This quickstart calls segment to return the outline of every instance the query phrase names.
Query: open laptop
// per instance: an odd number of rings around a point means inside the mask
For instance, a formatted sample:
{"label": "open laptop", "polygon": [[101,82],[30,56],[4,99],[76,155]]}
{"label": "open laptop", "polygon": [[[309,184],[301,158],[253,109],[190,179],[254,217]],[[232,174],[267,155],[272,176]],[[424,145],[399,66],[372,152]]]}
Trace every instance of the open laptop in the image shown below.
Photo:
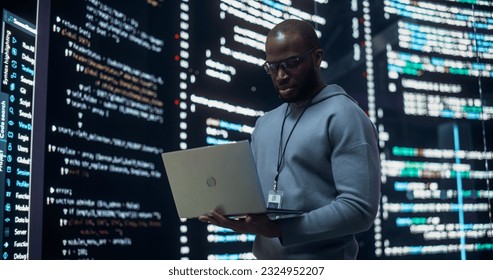
{"label": "open laptop", "polygon": [[162,157],[179,218],[195,218],[202,215],[207,215],[210,210],[217,209],[226,216],[238,216],[249,214],[265,213],[277,218],[303,214],[303,211],[279,209],[268,209],[262,192],[249,142],[245,140],[226,144],[163,153]]}

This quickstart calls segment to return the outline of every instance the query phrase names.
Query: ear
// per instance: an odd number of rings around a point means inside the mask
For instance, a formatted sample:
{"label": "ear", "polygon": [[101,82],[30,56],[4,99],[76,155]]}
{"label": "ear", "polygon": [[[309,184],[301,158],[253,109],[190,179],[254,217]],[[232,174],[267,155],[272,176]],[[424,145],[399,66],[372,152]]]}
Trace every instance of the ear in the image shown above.
{"label": "ear", "polygon": [[317,67],[320,67],[321,63],[323,59],[323,53],[324,53],[322,49],[318,48],[313,51],[313,55],[314,63]]}

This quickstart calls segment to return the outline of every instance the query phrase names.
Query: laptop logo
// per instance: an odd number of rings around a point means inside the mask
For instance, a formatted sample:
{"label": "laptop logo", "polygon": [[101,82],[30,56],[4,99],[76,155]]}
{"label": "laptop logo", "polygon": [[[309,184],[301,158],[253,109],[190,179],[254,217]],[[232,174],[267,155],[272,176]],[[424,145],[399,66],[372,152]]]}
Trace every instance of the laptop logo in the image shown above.
{"label": "laptop logo", "polygon": [[212,177],[208,177],[207,180],[207,185],[210,187],[216,186],[216,182],[215,178],[211,176]]}

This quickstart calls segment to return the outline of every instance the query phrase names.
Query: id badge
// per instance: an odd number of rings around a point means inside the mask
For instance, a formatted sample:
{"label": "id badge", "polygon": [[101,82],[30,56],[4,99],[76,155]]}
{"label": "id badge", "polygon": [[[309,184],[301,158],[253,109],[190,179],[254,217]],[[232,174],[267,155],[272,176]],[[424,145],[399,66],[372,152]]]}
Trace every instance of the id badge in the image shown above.
{"label": "id badge", "polygon": [[278,209],[280,209],[281,208],[283,192],[282,191],[278,191],[270,190],[268,196],[267,208]]}

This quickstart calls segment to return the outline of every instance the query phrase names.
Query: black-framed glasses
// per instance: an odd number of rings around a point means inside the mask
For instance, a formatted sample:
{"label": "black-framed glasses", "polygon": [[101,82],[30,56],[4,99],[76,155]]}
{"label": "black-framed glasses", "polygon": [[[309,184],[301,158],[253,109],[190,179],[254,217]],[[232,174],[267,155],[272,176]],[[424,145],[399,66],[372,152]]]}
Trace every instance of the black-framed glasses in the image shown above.
{"label": "black-framed glasses", "polygon": [[300,63],[304,57],[311,53],[316,48],[311,48],[311,49],[304,53],[299,56],[290,58],[280,62],[274,63],[272,63],[266,62],[262,65],[268,75],[276,74],[280,66],[284,71],[289,72],[295,70]]}

